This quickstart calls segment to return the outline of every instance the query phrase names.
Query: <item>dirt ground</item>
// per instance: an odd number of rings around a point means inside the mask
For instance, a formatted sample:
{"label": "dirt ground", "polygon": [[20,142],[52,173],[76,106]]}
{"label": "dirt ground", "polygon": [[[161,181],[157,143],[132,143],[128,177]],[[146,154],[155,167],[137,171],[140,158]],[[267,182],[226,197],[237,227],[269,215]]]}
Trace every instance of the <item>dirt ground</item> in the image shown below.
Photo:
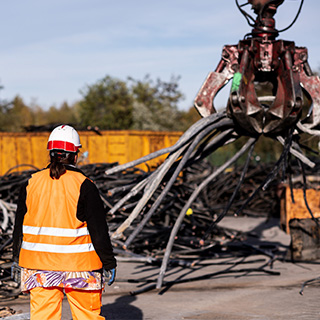
{"label": "dirt ground", "polygon": [[[136,295],[129,294],[150,285],[147,281],[156,279],[159,271],[158,267],[139,263],[119,262],[117,280],[113,286],[107,288],[103,296],[102,314],[109,320],[166,320],[195,319],[258,320],[298,319],[314,320],[320,318],[320,282],[312,282],[304,288],[303,295],[299,293],[304,282],[320,276],[320,261],[294,263],[277,260],[271,265],[264,266],[268,258],[264,255],[258,254],[246,258],[238,257],[232,257],[221,259],[215,259],[197,264],[190,268],[182,267],[177,267],[169,269],[165,281],[178,280],[182,283],[165,287],[161,290],[153,290]],[[248,242],[257,247],[274,248],[285,254],[290,244],[290,236],[280,229],[278,219],[238,217],[225,217],[219,225],[249,233],[253,236]],[[0,319],[15,320],[30,319],[28,296],[22,296],[17,299],[0,301],[0,308],[6,306],[16,311],[15,315]],[[71,316],[67,301],[63,301],[63,320],[71,320]]]}

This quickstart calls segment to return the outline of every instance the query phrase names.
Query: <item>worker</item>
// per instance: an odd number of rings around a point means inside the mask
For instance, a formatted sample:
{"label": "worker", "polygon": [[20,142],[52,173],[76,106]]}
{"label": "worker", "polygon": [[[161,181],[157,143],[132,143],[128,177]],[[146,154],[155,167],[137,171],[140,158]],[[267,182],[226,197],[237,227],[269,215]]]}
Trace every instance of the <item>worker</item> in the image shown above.
{"label": "worker", "polygon": [[81,320],[86,319],[106,319],[100,315],[101,307],[101,297],[105,279],[104,274],[108,276],[108,286],[113,284],[116,274],[116,263],[111,242],[103,204],[97,188],[94,183],[83,174],[76,166],[80,146],[81,147],[79,135],[73,127],[66,125],[60,125],[51,132],[47,146],[50,157],[50,164],[44,169],[35,173],[21,189],[18,201],[13,237],[13,274],[21,268],[21,291],[30,293],[30,310],[31,320],[60,320],[62,312],[62,300],[65,294],[69,303],[73,319]]}

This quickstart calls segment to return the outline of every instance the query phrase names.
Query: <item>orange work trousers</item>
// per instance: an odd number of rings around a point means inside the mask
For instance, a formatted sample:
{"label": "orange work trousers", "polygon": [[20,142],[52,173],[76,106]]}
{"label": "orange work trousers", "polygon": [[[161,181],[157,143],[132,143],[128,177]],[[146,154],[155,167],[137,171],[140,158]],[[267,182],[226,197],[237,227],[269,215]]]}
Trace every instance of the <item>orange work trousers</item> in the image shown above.
{"label": "orange work trousers", "polygon": [[66,294],[71,310],[73,320],[103,320],[106,318],[100,315],[102,290],[80,290],[68,288],[52,287],[47,288],[37,287],[30,290],[30,313],[31,317],[30,320],[61,320],[62,308],[62,301],[64,296],[63,291]]}

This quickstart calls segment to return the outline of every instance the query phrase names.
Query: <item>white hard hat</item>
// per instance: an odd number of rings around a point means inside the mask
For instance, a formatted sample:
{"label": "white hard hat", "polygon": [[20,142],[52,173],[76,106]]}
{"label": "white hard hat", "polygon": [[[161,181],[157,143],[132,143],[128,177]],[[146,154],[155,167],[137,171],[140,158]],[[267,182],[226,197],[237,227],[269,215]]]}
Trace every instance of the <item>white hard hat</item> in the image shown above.
{"label": "white hard hat", "polygon": [[78,150],[81,146],[79,135],[76,130],[72,127],[68,125],[61,125],[57,127],[51,132],[51,133],[49,137],[47,146],[47,150],[63,150],[67,152],[77,152]]}

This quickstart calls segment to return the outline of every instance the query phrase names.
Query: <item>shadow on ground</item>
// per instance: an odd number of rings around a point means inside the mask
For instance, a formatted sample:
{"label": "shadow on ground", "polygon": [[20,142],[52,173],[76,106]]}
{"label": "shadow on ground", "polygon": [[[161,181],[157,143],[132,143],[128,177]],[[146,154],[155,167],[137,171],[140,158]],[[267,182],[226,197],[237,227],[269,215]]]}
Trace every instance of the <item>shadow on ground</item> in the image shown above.
{"label": "shadow on ground", "polygon": [[112,303],[103,305],[101,309],[101,314],[109,320],[115,320],[119,319],[124,320],[142,320],[143,318],[143,312],[138,308],[130,304],[136,300],[136,296],[126,295],[125,295],[118,298]]}

